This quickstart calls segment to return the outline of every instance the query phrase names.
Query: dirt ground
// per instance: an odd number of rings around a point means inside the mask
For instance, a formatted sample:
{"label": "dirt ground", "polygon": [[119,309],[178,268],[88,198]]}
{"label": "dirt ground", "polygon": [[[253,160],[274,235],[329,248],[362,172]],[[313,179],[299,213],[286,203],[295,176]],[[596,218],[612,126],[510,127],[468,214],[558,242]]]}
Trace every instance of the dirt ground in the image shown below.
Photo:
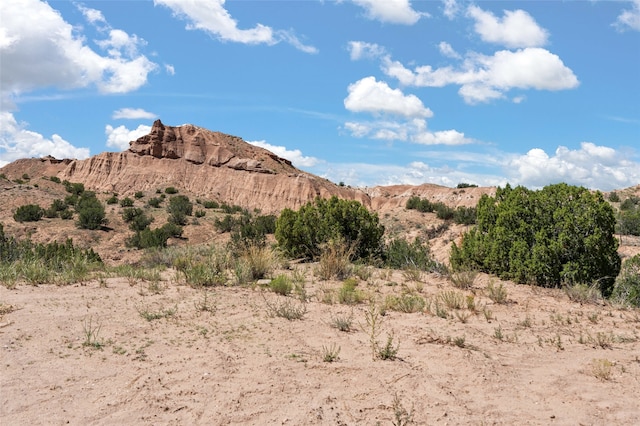
{"label": "dirt ground", "polygon": [[[166,271],[161,282],[108,278],[65,287],[19,285],[12,290],[0,285],[0,425],[114,424],[381,425],[399,424],[444,425],[630,425],[638,423],[640,391],[640,311],[614,308],[602,302],[581,304],[570,300],[564,292],[517,285],[479,274],[470,290],[461,290],[434,273],[411,278],[399,271],[372,270],[370,278],[357,284],[359,293],[378,302],[375,313],[367,302],[348,306],[328,299],[343,283],[317,279],[311,265],[302,265],[296,274],[304,276],[307,302],[303,303],[300,295],[279,296],[262,286],[197,289],[182,284],[173,271]],[[404,293],[422,297],[427,305],[421,312],[379,311],[387,295]],[[390,335],[392,352],[397,348],[396,359],[385,360],[373,355],[372,337],[379,352],[384,347]],[[492,301],[490,288],[502,285],[507,294],[505,304]],[[305,313],[301,319],[288,320],[275,314],[285,307]],[[447,305],[446,300],[457,297],[464,301],[459,309]],[[372,336],[371,317],[380,322]],[[349,325],[350,331],[339,331],[337,324]]]}

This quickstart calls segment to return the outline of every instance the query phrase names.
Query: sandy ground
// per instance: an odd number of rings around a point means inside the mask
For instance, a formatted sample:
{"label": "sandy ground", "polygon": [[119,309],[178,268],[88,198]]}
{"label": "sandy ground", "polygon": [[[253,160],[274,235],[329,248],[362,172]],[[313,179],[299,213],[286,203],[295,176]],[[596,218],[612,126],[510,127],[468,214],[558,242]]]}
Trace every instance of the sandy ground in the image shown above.
{"label": "sandy ground", "polygon": [[[581,304],[570,301],[563,292],[503,283],[509,295],[505,304],[494,303],[488,296],[489,276],[478,276],[471,290],[458,290],[438,275],[422,275],[421,282],[408,280],[401,272],[375,271],[367,282],[361,281],[357,289],[380,302],[388,295],[409,291],[426,299],[432,308],[448,291],[474,297],[475,310],[446,308],[439,317],[427,309],[413,314],[386,310],[377,339],[382,346],[391,332],[399,347],[396,360],[374,359],[366,316],[370,305],[363,303],[352,306],[324,303],[325,295],[342,283],[319,281],[309,265],[304,273],[309,301],[303,305],[296,296],[280,296],[258,286],[195,289],[179,283],[170,271],[160,283],[113,278],[64,287],[19,285],[13,290],[0,285],[0,425],[112,424],[383,425],[397,424],[480,425],[636,425],[640,414],[640,311],[618,309],[604,304]],[[273,306],[287,301],[296,307],[307,306],[302,320],[289,320],[273,315]],[[343,332],[333,327],[337,319],[351,320],[352,332]],[[338,360],[325,362],[326,354],[339,347]]]}

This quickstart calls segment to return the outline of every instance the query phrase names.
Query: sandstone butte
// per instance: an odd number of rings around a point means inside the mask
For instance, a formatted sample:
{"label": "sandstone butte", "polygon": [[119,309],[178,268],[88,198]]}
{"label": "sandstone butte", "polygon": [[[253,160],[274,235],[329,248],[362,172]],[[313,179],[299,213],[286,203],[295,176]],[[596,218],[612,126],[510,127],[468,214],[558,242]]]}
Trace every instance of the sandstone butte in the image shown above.
{"label": "sandstone butte", "polygon": [[257,208],[266,213],[276,213],[286,207],[295,209],[318,197],[327,198],[332,196],[359,201],[374,211],[383,211],[403,206],[409,197],[415,195],[443,202],[454,207],[475,205],[483,193],[494,194],[494,188],[467,188],[459,190],[431,184],[382,186],[367,188],[354,188],[337,185],[328,180],[298,169],[288,160],[280,157],[269,151],[246,142],[239,137],[212,131],[190,124],[173,127],[156,120],[148,134],[130,142],[129,150],[121,152],[104,152],[84,160],[72,159],[59,160],[49,156],[37,159],[18,160],[1,169],[8,174],[27,173],[31,176],[56,176],[63,180],[82,183],[90,190],[130,195],[138,191],[150,192],[172,186],[195,196],[229,203],[252,209]]}

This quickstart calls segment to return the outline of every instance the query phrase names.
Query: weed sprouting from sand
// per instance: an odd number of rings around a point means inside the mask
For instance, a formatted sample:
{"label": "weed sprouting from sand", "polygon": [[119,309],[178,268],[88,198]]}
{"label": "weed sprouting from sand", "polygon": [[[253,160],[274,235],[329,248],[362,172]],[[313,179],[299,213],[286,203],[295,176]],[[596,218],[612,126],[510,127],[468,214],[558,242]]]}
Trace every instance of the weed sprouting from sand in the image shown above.
{"label": "weed sprouting from sand", "polygon": [[463,270],[456,272],[452,273],[449,277],[454,287],[465,290],[472,288],[477,275],[477,271],[468,269],[470,270]]}
{"label": "weed sprouting from sand", "polygon": [[272,302],[270,302],[265,298],[266,309],[269,316],[274,317],[280,317],[289,320],[301,320],[307,312],[307,307],[305,302],[295,301],[289,298],[279,298]]}
{"label": "weed sprouting from sand", "polygon": [[82,344],[85,347],[90,347],[94,349],[102,349],[104,345],[102,341],[99,337],[99,335],[102,325],[99,320],[94,321],[93,317],[91,315],[89,318],[85,318],[83,325],[83,332],[84,340]]}
{"label": "weed sprouting from sand", "polygon": [[163,309],[157,311],[153,311],[146,307],[138,307],[137,310],[141,317],[150,322],[156,320],[160,319],[173,317],[177,312],[177,306],[172,309],[171,308]]}
{"label": "weed sprouting from sand", "polygon": [[380,309],[373,301],[365,313],[365,317],[366,325],[362,326],[363,330],[368,333],[372,354],[372,358],[375,360],[379,359],[384,360],[395,360],[399,349],[399,344],[394,344],[394,337],[393,333],[388,333],[386,342],[382,347],[378,341],[378,338],[382,330],[383,316]]}
{"label": "weed sprouting from sand", "polygon": [[329,346],[328,347],[323,345],[322,350],[322,358],[323,362],[327,362],[329,363],[337,361],[339,359],[339,355],[341,348],[334,343]]}
{"label": "weed sprouting from sand", "polygon": [[493,281],[490,281],[486,288],[487,296],[495,303],[500,304],[504,304],[507,302],[507,298],[508,294],[506,289],[501,282],[498,286],[494,285]]}
{"label": "weed sprouting from sand", "polygon": [[451,290],[441,292],[438,296],[439,300],[449,309],[462,309],[465,305],[465,299],[463,294],[459,292]]}
{"label": "weed sprouting from sand", "polygon": [[606,381],[610,380],[612,375],[612,371],[614,364],[607,359],[593,359],[591,365],[591,372],[593,376],[602,381]]}
{"label": "weed sprouting from sand", "polygon": [[350,246],[343,241],[338,241],[332,240],[322,247],[318,265],[314,272],[321,280],[329,280],[333,278],[344,279],[349,276],[352,270],[352,266],[350,260],[354,253],[355,248]]}
{"label": "weed sprouting from sand", "polygon": [[408,410],[405,408],[400,397],[396,393],[393,400],[392,404],[392,408],[394,416],[392,423],[393,426],[406,426],[410,425],[414,423],[414,416],[413,412],[414,408],[413,406]]}
{"label": "weed sprouting from sand", "polygon": [[336,316],[332,318],[330,325],[340,331],[344,332],[348,332],[352,331],[353,327],[353,312],[348,316]]}
{"label": "weed sprouting from sand", "polygon": [[202,288],[201,292],[201,296],[194,304],[195,308],[197,312],[208,312],[212,314],[215,314],[217,308],[216,307],[212,292],[211,292],[206,288]]}
{"label": "weed sprouting from sand", "polygon": [[418,295],[409,294],[405,293],[400,296],[396,296],[390,295],[386,297],[385,302],[385,307],[389,309],[401,312],[408,313],[423,312],[426,306],[426,302],[424,298]]}
{"label": "weed sprouting from sand", "polygon": [[592,285],[582,284],[575,284],[573,285],[569,285],[564,287],[565,293],[571,301],[583,304],[589,303],[594,304],[598,304],[602,302],[602,295],[599,289],[597,284]]}

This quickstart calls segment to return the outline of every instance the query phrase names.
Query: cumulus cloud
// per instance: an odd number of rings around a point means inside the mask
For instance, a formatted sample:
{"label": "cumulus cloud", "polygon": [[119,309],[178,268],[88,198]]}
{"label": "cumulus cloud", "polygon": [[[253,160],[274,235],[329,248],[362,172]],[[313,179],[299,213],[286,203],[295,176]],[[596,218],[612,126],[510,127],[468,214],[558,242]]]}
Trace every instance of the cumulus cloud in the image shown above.
{"label": "cumulus cloud", "polygon": [[386,82],[376,80],[375,77],[368,76],[348,86],[348,90],[349,94],[344,101],[345,109],[355,112],[366,112],[376,114],[381,113],[399,115],[407,117],[431,117],[433,114],[429,108],[425,107],[421,100],[416,95],[405,95],[401,90],[390,88]]}
{"label": "cumulus cloud", "polygon": [[114,128],[112,125],[105,125],[105,133],[107,137],[107,146],[119,149],[121,151],[129,148],[129,142],[137,139],[148,134],[151,130],[151,126],[145,125],[140,125],[135,129],[130,130],[123,125]]}
{"label": "cumulus cloud", "polygon": [[[97,41],[97,46],[106,52],[99,53],[86,44],[85,38],[55,10],[47,3],[35,0],[5,0],[0,3],[0,13],[3,17],[0,35],[0,74],[2,78],[2,91],[5,96],[51,86],[66,89],[87,87],[94,84],[102,93],[126,93],[137,89],[146,83],[148,74],[156,68],[156,64],[138,52],[138,47],[144,44],[143,40],[134,35],[130,35],[121,30],[111,29],[106,39]],[[104,17],[92,9],[84,13],[91,22],[104,22]],[[25,25],[25,22],[37,22],[37,25]]]}
{"label": "cumulus cloud", "polygon": [[640,180],[640,164],[629,159],[627,155],[605,146],[599,146],[590,142],[582,142],[579,149],[572,150],[563,146],[559,146],[553,155],[547,154],[544,150],[537,148],[532,149],[523,155],[516,155],[507,160],[504,166],[505,172],[513,182],[529,187],[541,187],[552,183],[563,182],[595,189],[608,190],[636,185]]}
{"label": "cumulus cloud", "polygon": [[618,16],[616,21],[614,24],[618,29],[622,31],[627,30],[631,30],[640,31],[640,0],[633,0],[632,4],[630,9],[626,9]]}
{"label": "cumulus cloud", "polygon": [[228,41],[246,44],[259,44],[274,45],[283,41],[306,53],[318,53],[316,48],[302,43],[291,31],[277,30],[259,23],[254,28],[240,29],[237,22],[224,7],[225,0],[195,1],[173,0],[154,0],[155,4],[164,6],[170,9],[175,16],[187,20],[187,30],[201,30],[223,41]]}
{"label": "cumulus cloud", "polygon": [[579,85],[579,81],[570,68],[566,67],[559,57],[542,48],[530,47],[514,51],[502,50],[490,56],[473,53],[468,54],[462,64],[458,67],[448,66],[434,69],[430,66],[418,66],[412,70],[407,68],[403,64],[388,57],[383,58],[382,68],[384,73],[399,80],[402,84],[420,87],[443,87],[450,84],[461,85],[459,93],[467,103],[473,104],[503,97],[506,92],[512,89],[561,90],[574,88]]}
{"label": "cumulus cloud", "polygon": [[399,89],[392,89],[386,82],[378,81],[370,75],[348,86],[348,95],[344,101],[345,108],[351,112],[372,114],[376,119],[372,121],[347,121],[342,128],[355,137],[361,138],[365,137],[373,139],[392,141],[405,141],[418,144],[431,145],[441,144],[448,145],[459,145],[474,142],[462,133],[455,130],[438,131],[434,132],[427,129],[427,123],[426,118],[433,117],[433,112],[425,106],[417,96],[411,94],[406,95]]}
{"label": "cumulus cloud", "polygon": [[467,15],[475,20],[475,30],[485,42],[500,44],[510,48],[529,47],[538,47],[546,44],[548,36],[548,32],[537,24],[535,20],[526,11],[520,10],[510,11],[506,10],[502,19],[498,18],[490,12],[482,10],[480,7],[473,5],[468,7],[467,11]]}
{"label": "cumulus cloud", "polygon": [[59,135],[53,134],[49,139],[38,133],[28,130],[26,123],[18,123],[13,115],[8,112],[0,112],[0,167],[18,159],[25,158],[40,157],[51,155],[59,159],[66,158],[71,158],[84,159],[89,157],[89,148],[79,148],[74,146]]}
{"label": "cumulus cloud", "polygon": [[122,108],[115,111],[112,115],[112,119],[153,119],[157,118],[157,115],[151,112],[145,111],[144,109],[136,108]]}
{"label": "cumulus cloud", "polygon": [[366,58],[368,59],[372,59],[380,57],[384,55],[386,51],[383,47],[375,43],[371,43],[360,41],[350,41],[348,44],[348,48],[350,55],[351,60],[358,60]]}
{"label": "cumulus cloud", "polygon": [[460,10],[460,8],[456,0],[443,0],[443,13],[448,19],[452,20],[456,17]]}
{"label": "cumulus cloud", "polygon": [[368,19],[377,20],[381,22],[408,25],[414,25],[422,16],[428,16],[428,14],[414,10],[409,0],[351,0],[356,4],[363,8]]}
{"label": "cumulus cloud", "polygon": [[453,58],[456,59],[460,59],[461,55],[457,53],[449,43],[443,41],[438,44],[438,48],[439,48],[441,54],[447,57]]}
{"label": "cumulus cloud", "polygon": [[263,140],[260,141],[247,141],[251,144],[267,150],[275,154],[292,162],[293,165],[297,167],[312,167],[316,165],[320,162],[317,158],[303,155],[299,149],[290,150],[283,146],[272,145]]}

